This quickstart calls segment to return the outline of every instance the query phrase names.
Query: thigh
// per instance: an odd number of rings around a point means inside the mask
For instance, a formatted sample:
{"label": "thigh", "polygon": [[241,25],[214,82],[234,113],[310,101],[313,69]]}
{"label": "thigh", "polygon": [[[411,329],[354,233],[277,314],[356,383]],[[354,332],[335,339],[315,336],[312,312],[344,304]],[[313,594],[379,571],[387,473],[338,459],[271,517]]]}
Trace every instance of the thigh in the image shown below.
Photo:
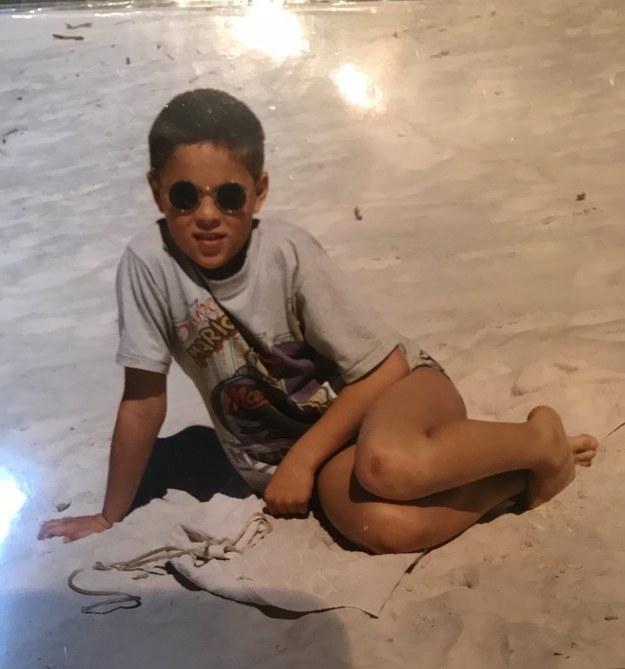
{"label": "thigh", "polygon": [[361,486],[353,474],[356,446],[350,446],[339,453],[324,465],[317,478],[317,494],[327,521],[337,532],[354,546],[377,554],[409,552],[417,551],[431,544],[430,536],[432,522],[427,500],[417,500],[409,502],[395,502],[383,499],[372,494]]}
{"label": "thigh", "polygon": [[387,389],[374,403],[366,414],[361,427],[358,440],[359,444],[377,442],[380,438],[386,443],[402,443],[407,435],[422,434],[427,436],[432,430],[442,425],[467,418],[465,404],[454,384],[444,373],[431,367],[422,366],[416,369],[409,375],[401,379]]}
{"label": "thigh", "polygon": [[369,528],[374,522],[374,516],[384,502],[362,488],[358,483],[353,473],[354,465],[355,446],[351,445],[334,456],[322,467],[317,476],[315,494],[323,513],[321,517],[322,523],[328,531],[335,530],[342,537],[358,548],[364,548],[368,550],[375,550],[369,534]]}
{"label": "thigh", "polygon": [[525,488],[525,474],[521,471],[507,472],[420,499],[402,502],[394,502],[377,497],[364,489],[358,482],[353,473],[356,447],[352,446],[335,455],[320,471],[317,481],[317,495],[329,524],[342,536],[358,547],[377,553],[394,553],[415,552],[444,543],[461,533],[502,502],[520,493]]}
{"label": "thigh", "polygon": [[384,500],[366,491],[358,482],[353,474],[355,447],[351,446],[340,452],[324,465],[317,478],[317,494],[327,521],[341,536],[349,541],[352,546],[378,554],[408,552],[420,550],[428,544],[428,539],[425,535],[429,528],[428,509],[415,502],[407,503]]}
{"label": "thigh", "polygon": [[427,502],[422,508],[412,500],[410,513],[406,512],[406,504],[372,494],[359,483],[354,474],[354,464],[376,454],[391,462],[397,460],[405,466],[404,459],[395,457],[400,450],[414,451],[418,446],[414,437],[420,435],[427,436],[431,430],[445,424],[466,418],[464,402],[450,379],[441,371],[428,367],[420,367],[387,389],[372,405],[364,419],[356,444],[338,453],[320,470],[317,480],[317,491],[323,509],[330,523],[344,536],[355,544],[377,552],[384,552],[381,547],[385,544],[384,530],[389,530],[387,537],[394,534],[393,528],[402,533],[408,532],[417,539],[427,522],[427,510],[421,513],[421,508],[427,509]]}

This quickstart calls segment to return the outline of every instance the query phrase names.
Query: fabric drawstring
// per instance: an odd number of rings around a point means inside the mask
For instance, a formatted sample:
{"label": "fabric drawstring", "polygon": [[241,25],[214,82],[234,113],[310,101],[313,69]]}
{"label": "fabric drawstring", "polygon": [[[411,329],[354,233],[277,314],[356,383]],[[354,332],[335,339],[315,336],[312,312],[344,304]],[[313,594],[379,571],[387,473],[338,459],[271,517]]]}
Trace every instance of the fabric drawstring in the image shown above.
{"label": "fabric drawstring", "polygon": [[[229,559],[231,553],[241,554],[244,550],[253,546],[271,532],[274,526],[264,513],[255,513],[248,520],[234,539],[227,538],[218,540],[192,528],[181,526],[189,538],[195,545],[186,548],[169,545],[144,553],[130,560],[108,563],[96,562],[91,569],[99,571],[138,571],[143,572],[134,579],[144,578],[151,574],[161,575],[166,572],[163,565],[155,565],[156,562],[166,561],[183,556],[191,556],[194,560],[194,566],[198,567],[213,559]],[[68,585],[71,590],[81,595],[107,597],[107,599],[81,608],[82,613],[109,613],[120,608],[138,608],[142,602],[141,597],[124,592],[86,589],[75,584],[75,578],[86,569],[82,568],[74,571],[68,578]],[[109,610],[101,611],[104,607]]]}

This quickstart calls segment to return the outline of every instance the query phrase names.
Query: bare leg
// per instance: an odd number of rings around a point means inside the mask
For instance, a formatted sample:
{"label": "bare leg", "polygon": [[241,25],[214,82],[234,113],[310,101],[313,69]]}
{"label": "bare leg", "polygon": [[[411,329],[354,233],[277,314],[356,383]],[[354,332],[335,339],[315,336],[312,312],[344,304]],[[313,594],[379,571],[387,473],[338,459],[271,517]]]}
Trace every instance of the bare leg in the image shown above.
{"label": "bare leg", "polygon": [[428,368],[420,368],[390,387],[374,404],[363,421],[356,448],[354,470],[357,480],[368,491],[380,498],[396,501],[407,501],[425,497],[505,472],[520,470],[529,470],[528,499],[530,506],[537,506],[557,494],[573,480],[575,459],[589,464],[597,447],[597,440],[587,435],[567,439],[558,413],[547,407],[536,407],[525,423],[501,423],[471,420],[467,419],[462,401],[452,383],[441,372]]}
{"label": "bare leg", "polygon": [[521,492],[526,485],[524,473],[519,471],[502,474],[411,502],[390,502],[376,497],[362,488],[353,475],[355,447],[351,447],[341,452],[326,464],[320,473],[317,486],[321,502],[328,519],[337,530],[355,544],[375,553],[393,553],[414,552],[438,545],[456,536],[477,522],[482,516],[505,500]]}
{"label": "bare leg", "polygon": [[363,422],[357,444],[337,454],[320,471],[317,484],[321,502],[331,523],[352,542],[376,552],[409,552],[437,545],[459,534],[500,503],[526,489],[529,505],[535,506],[550,499],[573,480],[575,463],[589,465],[596,452],[597,440],[587,435],[567,438],[558,414],[548,407],[537,407],[525,423],[517,424],[467,420],[463,402],[450,380],[435,369],[421,368],[391,386],[372,406]]}

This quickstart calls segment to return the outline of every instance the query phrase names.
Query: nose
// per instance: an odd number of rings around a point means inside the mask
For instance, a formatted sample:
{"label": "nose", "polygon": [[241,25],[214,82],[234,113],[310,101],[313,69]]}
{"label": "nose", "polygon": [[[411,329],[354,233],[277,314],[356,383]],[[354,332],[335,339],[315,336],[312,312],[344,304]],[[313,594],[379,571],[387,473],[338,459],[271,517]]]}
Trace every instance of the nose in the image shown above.
{"label": "nose", "polygon": [[220,222],[222,214],[221,210],[217,206],[211,194],[205,192],[201,194],[200,201],[194,213],[195,218],[198,225],[212,228]]}

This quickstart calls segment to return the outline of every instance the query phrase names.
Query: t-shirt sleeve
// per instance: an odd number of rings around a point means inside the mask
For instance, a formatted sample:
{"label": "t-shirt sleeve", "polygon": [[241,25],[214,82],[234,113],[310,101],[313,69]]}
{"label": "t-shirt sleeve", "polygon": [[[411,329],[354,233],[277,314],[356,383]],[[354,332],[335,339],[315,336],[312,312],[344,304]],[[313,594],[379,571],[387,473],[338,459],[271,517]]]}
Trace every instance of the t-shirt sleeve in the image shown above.
{"label": "t-shirt sleeve", "polygon": [[171,364],[174,337],[165,291],[159,285],[155,276],[146,263],[136,256],[131,249],[127,249],[120,262],[117,273],[116,286],[119,320],[119,346],[115,362],[124,366],[166,374]]}
{"label": "t-shirt sleeve", "polygon": [[314,238],[306,236],[296,242],[297,268],[295,280],[295,291],[298,315],[302,323],[305,340],[318,352],[336,363],[345,383],[352,383],[367,374],[383,361],[401,342],[399,335],[382,320],[373,306],[369,305],[364,294],[356,289],[349,277],[345,275]]}

